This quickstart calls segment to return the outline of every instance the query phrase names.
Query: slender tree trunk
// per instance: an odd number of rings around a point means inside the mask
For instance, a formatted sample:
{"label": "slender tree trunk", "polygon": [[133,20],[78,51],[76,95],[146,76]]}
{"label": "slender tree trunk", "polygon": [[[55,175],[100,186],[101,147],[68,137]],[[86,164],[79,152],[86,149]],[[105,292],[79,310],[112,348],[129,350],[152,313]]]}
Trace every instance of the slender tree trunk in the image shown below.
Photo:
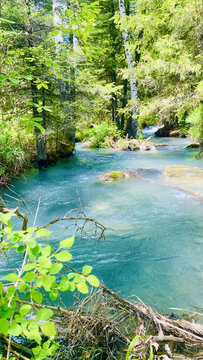
{"label": "slender tree trunk", "polygon": [[201,122],[200,127],[201,125],[200,138],[200,154],[203,159],[203,101],[201,101],[201,106],[200,104],[201,108],[201,115],[202,119],[201,117]]}
{"label": "slender tree trunk", "polygon": [[[39,165],[45,165],[47,161],[46,144],[46,135],[42,134],[40,130],[36,127],[35,126],[36,140],[37,159]],[[35,85],[32,79],[31,82],[31,91],[33,103],[38,103],[38,93],[37,89],[36,84]],[[33,48],[32,32],[32,28],[30,24],[30,22],[27,28],[27,29],[29,36],[28,42],[28,46],[30,49]],[[29,0],[25,0],[25,3],[27,7],[28,13],[28,18],[30,17],[31,13],[30,5],[30,1]],[[34,105],[32,108],[33,112],[33,118],[38,117],[39,117],[39,112],[38,114],[37,109]],[[44,109],[42,115],[43,119],[43,123],[42,124],[45,130],[46,128],[46,117]],[[43,89],[42,100],[43,104],[45,104],[45,93]],[[30,62],[30,67],[35,66],[34,62]],[[32,57],[32,53],[31,51],[30,57]]]}
{"label": "slender tree trunk", "polygon": [[[36,139],[37,159],[39,165],[45,165],[47,161],[46,142],[46,135],[42,134],[40,130],[36,127],[35,126]],[[31,83],[32,99],[34,104],[38,102],[38,96],[37,89],[35,84]],[[45,110],[43,110],[42,115],[43,120],[42,125],[44,128],[45,130],[46,128],[46,114]],[[37,112],[37,108],[33,106],[32,111],[33,109],[33,117],[39,117],[39,113]],[[42,104],[44,107],[45,103],[45,93],[43,88],[42,98],[43,96],[43,102]]]}
{"label": "slender tree trunk", "polygon": [[[133,103],[132,116],[132,118],[130,122],[130,126],[128,126],[128,133],[129,137],[136,137],[138,125],[138,117],[137,96],[137,84],[136,80],[132,74],[132,72],[134,68],[133,59],[129,49],[130,42],[129,41],[129,36],[127,30],[124,28],[122,31],[122,35],[124,43],[125,49],[125,54],[128,67],[131,73],[130,78],[130,83],[131,99]],[[119,6],[120,15],[122,20],[120,21],[124,24],[126,20],[125,0],[118,0]]]}
{"label": "slender tree trunk", "polygon": [[[67,136],[67,140],[71,140],[74,144],[75,140],[75,126],[72,125],[72,121],[70,121],[70,116],[67,116],[67,114],[71,114],[71,117],[74,123],[74,116],[72,113],[72,104],[75,100],[75,84],[74,86],[75,78],[75,69],[71,68],[70,71],[71,83],[68,83],[62,80],[58,80],[59,82],[59,89],[61,101],[61,108],[63,109],[64,119],[62,119],[63,134]],[[60,8],[61,4],[60,0],[52,0],[53,18],[54,22],[54,26],[62,24],[62,21],[60,13]],[[55,36],[56,52],[57,53],[60,51],[61,45],[64,41],[61,31],[60,31],[59,35]],[[77,39],[73,35],[69,35],[69,42],[71,45],[73,52],[77,44]],[[56,142],[60,141],[59,140],[59,129],[57,125],[57,130]],[[67,2],[67,6],[70,6],[69,2]],[[56,147],[57,149],[57,142]],[[74,4],[71,5],[74,6]]]}
{"label": "slender tree trunk", "polygon": [[[54,27],[55,27],[59,24],[61,24],[61,18],[59,13],[60,5],[60,1],[58,0],[52,0],[53,18]],[[60,31],[58,35],[54,36],[56,47],[56,53],[58,53],[60,46],[63,42],[63,37],[61,31]]]}
{"label": "slender tree trunk", "polygon": [[[124,110],[127,104],[127,93],[128,83],[127,79],[124,79],[123,92],[122,105],[122,107]],[[122,131],[124,129],[125,121],[125,116],[123,112],[121,119],[121,127]]]}
{"label": "slender tree trunk", "polygon": [[[109,31],[112,37],[113,41],[113,47],[112,56],[113,60],[112,77],[112,81],[116,86],[117,82],[117,73],[116,54],[116,40],[115,33],[116,29],[115,24],[113,20],[111,20],[110,23],[109,27]],[[120,121],[118,111],[118,105],[117,96],[114,92],[112,95],[112,117],[113,123],[114,121],[119,129],[120,127]],[[114,1],[112,1],[111,4],[111,8],[112,18],[113,18],[115,14]]]}

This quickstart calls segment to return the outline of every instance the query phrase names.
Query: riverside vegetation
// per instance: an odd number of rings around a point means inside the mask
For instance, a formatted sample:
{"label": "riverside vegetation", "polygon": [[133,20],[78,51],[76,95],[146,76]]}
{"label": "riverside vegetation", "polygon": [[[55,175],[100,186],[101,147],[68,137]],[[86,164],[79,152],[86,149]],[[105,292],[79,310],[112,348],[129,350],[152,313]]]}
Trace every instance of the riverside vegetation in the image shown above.
{"label": "riverside vegetation", "polygon": [[[157,0],[102,0],[98,1],[34,0],[6,0],[0,3],[0,187],[6,186],[12,177],[33,166],[45,167],[50,163],[72,154],[76,141],[85,141],[90,148],[110,148],[124,150],[156,151],[156,144],[143,136],[142,129],[149,124],[162,127],[162,135],[192,136],[198,148],[199,158],[203,153],[203,112],[201,66],[202,58],[202,2],[198,0]],[[27,227],[28,219],[18,208],[11,208],[1,199],[0,220],[1,224],[0,239],[1,260],[16,251],[17,266],[0,281],[0,359],[18,359],[127,359],[202,359],[203,327],[197,322],[198,312],[178,318],[173,314],[161,315],[138,299],[134,302],[124,299],[101,283],[92,272],[92,266],[86,265],[78,272],[68,265],[73,255],[67,250],[74,245],[74,237],[59,240],[57,248],[50,245],[48,239],[50,232],[46,228],[59,221],[70,221],[83,222],[78,227],[83,233],[87,223],[93,223],[98,234],[98,240],[104,239],[106,229],[102,224],[80,212],[77,216],[66,215],[39,228],[35,225]],[[137,171],[123,171],[112,171],[102,176],[99,180],[122,181],[131,175],[145,181]],[[79,296],[70,309],[63,306],[62,293],[76,291]],[[174,168],[165,168],[165,176],[173,180],[174,170],[177,184],[167,185],[176,188],[179,183],[176,176],[191,171]],[[23,221],[22,231],[14,225],[16,216]],[[180,189],[195,196],[201,200],[195,192]],[[47,245],[42,246],[42,238],[47,240]],[[198,182],[202,175],[197,168]]]}

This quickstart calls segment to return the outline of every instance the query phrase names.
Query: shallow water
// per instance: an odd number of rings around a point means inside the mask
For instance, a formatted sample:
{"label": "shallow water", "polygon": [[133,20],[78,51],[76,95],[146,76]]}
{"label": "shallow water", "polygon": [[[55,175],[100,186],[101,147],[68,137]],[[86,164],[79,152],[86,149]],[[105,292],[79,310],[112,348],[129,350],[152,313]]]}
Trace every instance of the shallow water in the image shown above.
{"label": "shallow water", "polygon": [[[81,269],[84,264],[92,265],[95,273],[107,286],[125,296],[136,295],[148,304],[154,306],[161,311],[169,311],[168,307],[178,307],[190,309],[203,308],[203,203],[194,197],[175,188],[165,187],[146,181],[142,181],[132,177],[119,182],[109,183],[103,183],[98,180],[97,176],[108,171],[139,168],[160,170],[169,165],[184,165],[197,166],[203,168],[203,161],[195,159],[196,151],[184,149],[189,140],[181,139],[164,139],[156,141],[168,142],[170,146],[161,148],[155,153],[125,152],[102,149],[98,150],[88,150],[83,148],[81,144],[77,145],[75,154],[71,157],[60,161],[55,165],[43,170],[33,169],[20,178],[13,181],[15,193],[21,194],[33,213],[29,215],[31,225],[39,198],[41,199],[37,223],[40,227],[53,219],[63,216],[69,210],[81,206],[87,216],[93,217],[106,226],[115,229],[107,231],[106,238],[109,248],[103,240],[96,244],[95,239],[87,235],[84,242],[79,237],[72,250],[73,256],[72,266]],[[73,233],[75,228],[64,223],[52,225],[51,242],[55,244]],[[3,275],[19,261],[12,257],[7,261],[1,259],[1,267]],[[165,182],[163,174],[154,172],[146,176],[158,181]],[[187,183],[187,188],[203,195],[203,186],[195,187]],[[10,202],[10,206],[16,206],[16,202],[5,196]],[[68,295],[64,295],[63,300],[68,303]],[[21,209],[25,212],[27,208],[20,205]],[[6,193],[15,196],[10,191]]]}

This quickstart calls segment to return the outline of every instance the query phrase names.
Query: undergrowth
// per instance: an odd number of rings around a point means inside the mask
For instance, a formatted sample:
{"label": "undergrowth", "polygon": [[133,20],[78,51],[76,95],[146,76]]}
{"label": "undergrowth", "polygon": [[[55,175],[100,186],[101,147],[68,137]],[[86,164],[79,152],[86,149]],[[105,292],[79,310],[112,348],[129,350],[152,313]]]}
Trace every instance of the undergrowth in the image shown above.
{"label": "undergrowth", "polygon": [[122,134],[122,131],[118,130],[115,124],[106,122],[104,122],[100,124],[95,126],[90,134],[90,147],[93,148],[106,148],[110,147],[112,141],[115,141],[121,138]]}

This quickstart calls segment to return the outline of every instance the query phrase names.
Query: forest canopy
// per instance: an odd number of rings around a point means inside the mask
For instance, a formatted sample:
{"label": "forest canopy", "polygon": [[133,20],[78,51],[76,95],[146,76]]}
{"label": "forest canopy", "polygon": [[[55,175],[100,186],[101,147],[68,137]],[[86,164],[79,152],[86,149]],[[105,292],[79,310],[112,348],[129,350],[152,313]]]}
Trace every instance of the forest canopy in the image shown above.
{"label": "forest canopy", "polygon": [[202,145],[203,132],[201,62],[202,64],[202,2],[198,0],[136,0],[67,1],[63,0],[7,0],[0,3],[0,75],[0,119],[1,133],[0,138],[1,178],[11,172],[17,173],[32,160],[37,158],[38,164],[71,154],[74,148],[75,137],[80,140],[90,136],[94,127],[99,125],[98,132],[118,136],[136,137],[146,125],[168,125],[173,129],[178,129],[186,135],[190,133]]}

